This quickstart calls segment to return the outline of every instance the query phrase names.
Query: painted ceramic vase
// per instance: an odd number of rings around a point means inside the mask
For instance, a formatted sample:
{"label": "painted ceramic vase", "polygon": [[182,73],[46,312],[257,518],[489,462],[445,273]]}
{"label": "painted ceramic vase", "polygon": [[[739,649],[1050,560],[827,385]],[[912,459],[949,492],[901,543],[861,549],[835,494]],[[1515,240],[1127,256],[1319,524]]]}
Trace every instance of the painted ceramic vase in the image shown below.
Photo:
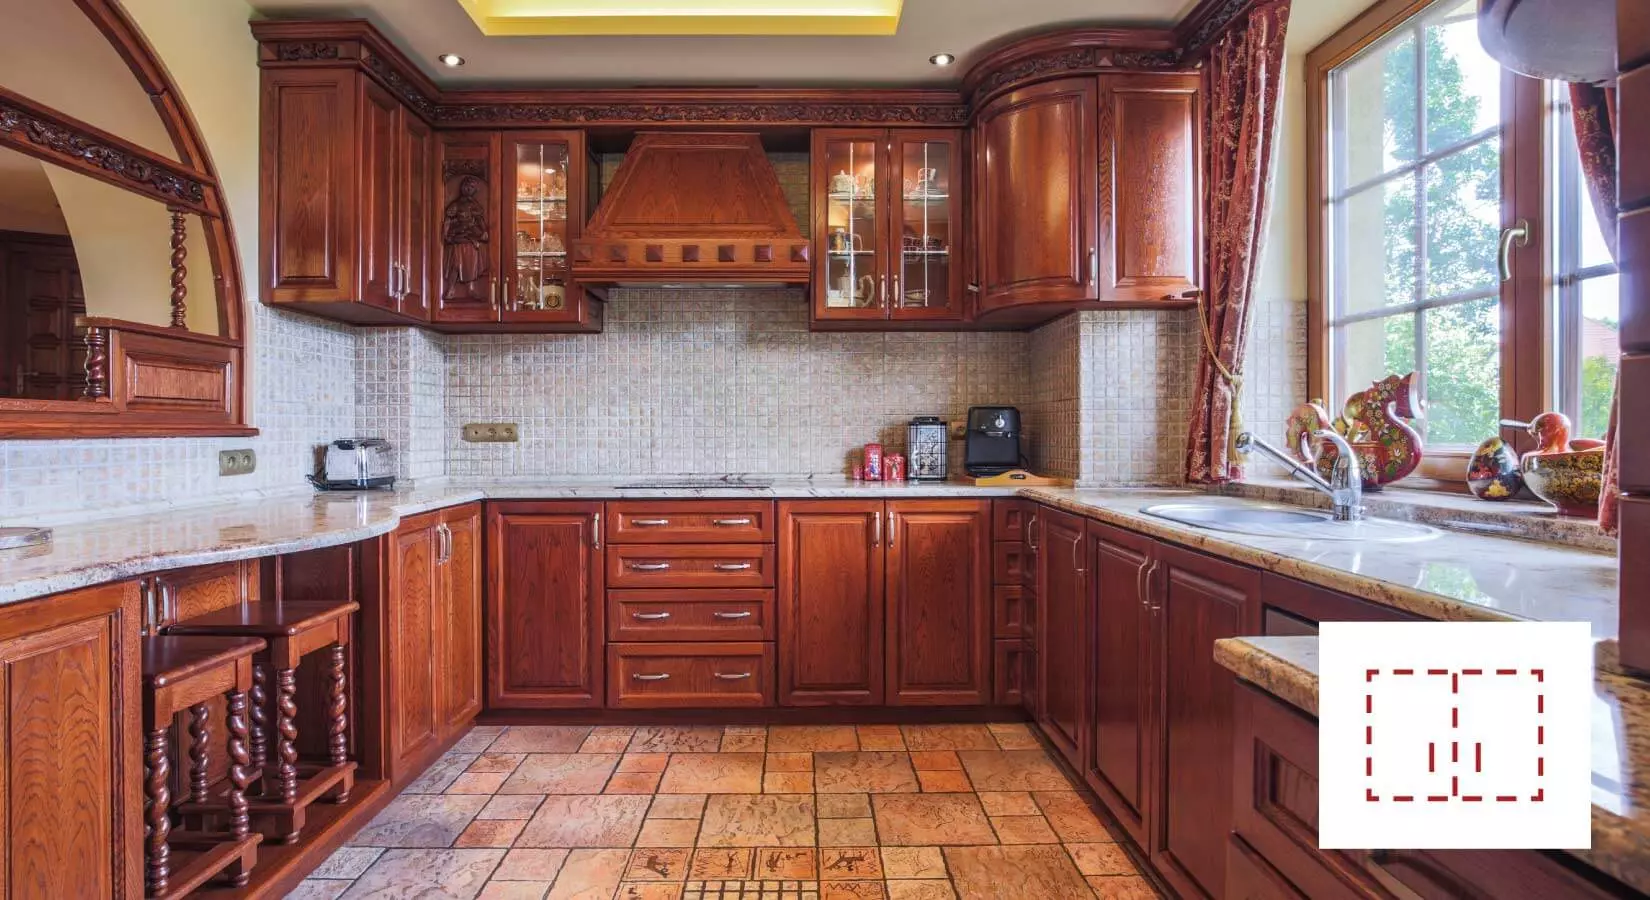
{"label": "painted ceramic vase", "polygon": [[1535,417],[1528,428],[1538,443],[1538,449],[1525,454],[1521,462],[1521,472],[1529,489],[1543,500],[1554,506],[1562,516],[1596,517],[1603,479],[1604,449],[1587,439],[1587,449],[1580,449],[1570,438],[1570,421],[1562,413],[1548,412]]}
{"label": "painted ceramic vase", "polygon": [[1524,488],[1524,480],[1520,468],[1520,461],[1510,445],[1498,436],[1482,442],[1475,451],[1469,463],[1466,480],[1469,489],[1476,498],[1492,501],[1507,500],[1517,495]]}
{"label": "painted ceramic vase", "polygon": [[1316,467],[1322,477],[1329,478],[1338,452],[1310,438],[1317,430],[1331,428],[1343,436],[1358,454],[1364,490],[1375,491],[1412,473],[1422,458],[1422,441],[1420,435],[1406,420],[1416,418],[1420,410],[1413,393],[1414,372],[1404,376],[1391,376],[1348,398],[1341,416],[1331,419],[1323,407],[1316,402],[1301,405],[1292,412],[1286,423],[1286,441],[1298,458]]}

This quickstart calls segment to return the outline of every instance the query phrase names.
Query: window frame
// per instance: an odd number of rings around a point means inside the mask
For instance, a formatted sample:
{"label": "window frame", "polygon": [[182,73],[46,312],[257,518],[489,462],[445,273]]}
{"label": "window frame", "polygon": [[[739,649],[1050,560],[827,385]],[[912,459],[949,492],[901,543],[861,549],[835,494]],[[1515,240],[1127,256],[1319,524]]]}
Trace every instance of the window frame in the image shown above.
{"label": "window frame", "polygon": [[[1545,234],[1548,189],[1546,165],[1548,137],[1545,84],[1541,80],[1504,72],[1501,92],[1502,152],[1501,183],[1501,228],[1506,229],[1524,220],[1530,228],[1529,244],[1513,250],[1513,278],[1501,284],[1500,416],[1526,420],[1553,406],[1554,362],[1550,292],[1552,259]],[[1413,24],[1413,19],[1444,0],[1379,0],[1307,55],[1304,76],[1306,80],[1308,275],[1307,385],[1309,397],[1326,401],[1331,413],[1338,412],[1338,401],[1329,395],[1332,366],[1332,267],[1329,263],[1333,225],[1328,196],[1331,168],[1331,72],[1386,36]],[[1426,450],[1422,464],[1405,485],[1465,491],[1464,478],[1471,448],[1452,447]],[[1533,448],[1533,440],[1521,432],[1503,432],[1520,452]],[[1436,299],[1419,304],[1422,309],[1438,305]]]}

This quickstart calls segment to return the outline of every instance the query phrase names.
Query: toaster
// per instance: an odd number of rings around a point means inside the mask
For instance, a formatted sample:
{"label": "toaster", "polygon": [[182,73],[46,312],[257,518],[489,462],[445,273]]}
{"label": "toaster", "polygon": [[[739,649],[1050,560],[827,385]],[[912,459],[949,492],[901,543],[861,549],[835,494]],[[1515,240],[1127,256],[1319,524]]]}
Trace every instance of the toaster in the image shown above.
{"label": "toaster", "polygon": [[388,441],[380,438],[358,438],[337,440],[326,446],[320,475],[310,479],[321,490],[353,490],[386,488],[393,487],[395,466],[392,448]]}

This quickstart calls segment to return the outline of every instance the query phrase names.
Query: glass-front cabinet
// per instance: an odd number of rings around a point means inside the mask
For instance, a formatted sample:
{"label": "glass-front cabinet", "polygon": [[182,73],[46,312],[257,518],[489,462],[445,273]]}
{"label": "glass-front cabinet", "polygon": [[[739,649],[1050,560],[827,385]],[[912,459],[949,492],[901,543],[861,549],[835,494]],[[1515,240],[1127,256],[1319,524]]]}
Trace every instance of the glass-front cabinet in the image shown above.
{"label": "glass-front cabinet", "polygon": [[583,132],[567,132],[506,133],[502,155],[505,165],[505,220],[509,229],[500,239],[504,281],[502,322],[579,322],[588,300],[569,277],[569,250],[586,217],[586,171]]}
{"label": "glass-front cabinet", "polygon": [[816,251],[813,303],[814,321],[958,320],[962,318],[961,288],[953,255],[963,230],[956,198],[952,185],[960,185],[960,133],[952,131],[892,131],[876,129],[820,129],[813,132],[813,239]]}

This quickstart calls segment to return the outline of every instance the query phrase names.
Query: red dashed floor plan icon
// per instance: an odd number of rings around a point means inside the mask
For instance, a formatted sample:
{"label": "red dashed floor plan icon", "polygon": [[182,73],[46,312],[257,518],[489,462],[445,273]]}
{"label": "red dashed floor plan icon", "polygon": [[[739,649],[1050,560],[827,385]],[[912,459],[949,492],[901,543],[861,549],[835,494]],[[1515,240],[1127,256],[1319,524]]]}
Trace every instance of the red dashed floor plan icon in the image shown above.
{"label": "red dashed floor plan icon", "polygon": [[1320,837],[1325,848],[1565,847],[1587,846],[1590,840],[1590,777],[1591,641],[1587,625],[1574,623],[1326,623],[1320,636]]}

